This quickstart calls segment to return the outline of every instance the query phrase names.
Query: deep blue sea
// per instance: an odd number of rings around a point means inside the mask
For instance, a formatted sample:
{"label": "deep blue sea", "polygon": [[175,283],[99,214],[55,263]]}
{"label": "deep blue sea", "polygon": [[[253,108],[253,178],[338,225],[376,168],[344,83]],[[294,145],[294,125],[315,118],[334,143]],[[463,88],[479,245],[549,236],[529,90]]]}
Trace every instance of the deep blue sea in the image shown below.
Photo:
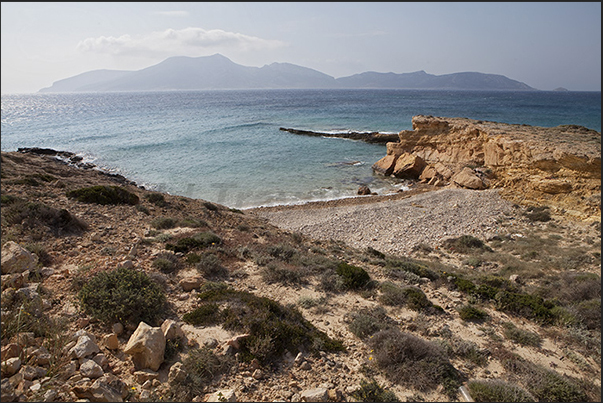
{"label": "deep blue sea", "polygon": [[297,203],[355,196],[359,186],[364,184],[381,194],[403,188],[406,183],[373,174],[371,165],[385,155],[385,146],[337,138],[301,136],[278,130],[282,127],[319,131],[363,131],[396,132],[412,128],[411,117],[418,114],[448,117],[457,117],[549,127],[575,123],[601,132],[601,92],[511,92],[384,90],[233,90],[223,91],[1,95],[1,150],[14,152],[20,147],[38,147],[75,152],[99,167],[125,176],[146,188],[219,203],[234,208]]}

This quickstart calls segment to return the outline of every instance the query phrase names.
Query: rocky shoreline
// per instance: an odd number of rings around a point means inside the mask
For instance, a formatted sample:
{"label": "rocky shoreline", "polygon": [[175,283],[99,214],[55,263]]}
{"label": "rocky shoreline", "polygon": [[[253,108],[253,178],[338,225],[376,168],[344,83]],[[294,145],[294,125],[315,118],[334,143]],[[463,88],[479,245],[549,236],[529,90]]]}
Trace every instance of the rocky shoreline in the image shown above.
{"label": "rocky shoreline", "polygon": [[[420,182],[407,192],[241,211],[205,201],[149,191],[124,178],[81,165],[73,154],[43,149],[2,153],[2,401],[377,401],[393,397],[401,401],[479,400],[479,386],[501,385],[534,401],[600,401],[600,220],[577,218],[554,205],[542,207],[550,199],[525,199],[523,205],[505,197],[506,187],[476,190]],[[225,289],[239,300],[218,302],[238,311],[237,322],[247,321],[246,310],[270,320],[269,313],[252,311],[262,305],[282,313],[276,324],[303,317],[303,337],[318,336],[322,338],[276,351],[277,326],[257,335],[258,325],[239,329],[226,322],[228,309],[210,317],[217,322],[195,322],[194,316],[214,307],[201,299]],[[419,384],[390,370],[386,357],[393,357],[371,338],[403,337],[411,346],[438,354],[431,358],[445,365],[450,378],[437,378],[439,372],[421,373],[422,361],[411,367],[416,377],[430,382]],[[124,296],[131,300],[146,289],[165,297],[165,305],[157,305],[156,317],[146,320],[106,319],[113,302]],[[90,308],[84,297],[98,293],[103,275],[140,275],[146,286],[132,288]],[[345,288],[341,269],[364,271],[370,280],[359,289]],[[542,322],[527,305],[514,309],[504,297],[537,305],[548,321]],[[555,388],[564,395],[547,395],[533,386],[546,379],[555,379]],[[424,296],[423,305],[413,305],[398,293],[409,292]],[[486,315],[477,320],[464,317],[469,310]],[[496,288],[497,292],[484,299],[477,292]],[[579,177],[576,183],[590,183],[591,178]],[[462,249],[459,240],[471,241]]]}

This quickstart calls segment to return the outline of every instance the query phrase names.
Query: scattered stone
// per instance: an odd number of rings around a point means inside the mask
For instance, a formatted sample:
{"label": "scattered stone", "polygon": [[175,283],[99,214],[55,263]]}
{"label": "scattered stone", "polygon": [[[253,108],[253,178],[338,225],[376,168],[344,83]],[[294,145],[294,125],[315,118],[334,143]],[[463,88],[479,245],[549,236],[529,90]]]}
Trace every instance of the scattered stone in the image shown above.
{"label": "scattered stone", "polygon": [[177,362],[171,366],[168,375],[168,383],[171,385],[179,383],[184,382],[187,376],[187,374],[183,367],[183,365],[181,362]]}
{"label": "scattered stone", "polygon": [[101,366],[93,360],[89,359],[84,359],[83,363],[80,366],[80,372],[83,376],[88,378],[95,379],[101,377],[104,373],[104,372]]}
{"label": "scattered stone", "polygon": [[220,390],[215,392],[208,396],[205,400],[207,402],[237,402],[237,398],[234,390],[232,389],[228,389],[230,390]]}
{"label": "scattered stone", "polygon": [[179,338],[184,338],[185,336],[183,331],[180,325],[173,320],[167,319],[162,323],[161,328],[166,339],[167,340],[171,340]]}
{"label": "scattered stone", "polygon": [[117,336],[115,333],[111,333],[104,336],[103,341],[104,345],[110,350],[115,350],[119,348],[119,341]]}
{"label": "scattered stone", "polygon": [[119,323],[114,323],[112,326],[112,331],[118,336],[123,333],[124,329],[123,325],[122,324],[118,322]]}
{"label": "scattered stone", "polygon": [[240,349],[240,344],[241,340],[245,339],[245,338],[249,337],[249,334],[243,334],[235,336],[234,337],[226,341],[226,343],[228,346],[232,346],[233,348],[237,350]]}
{"label": "scattered stone", "polygon": [[37,263],[37,256],[13,241],[8,241],[3,245],[1,253],[1,274],[22,273],[28,270],[34,270]]}
{"label": "scattered stone", "polygon": [[370,195],[371,193],[371,191],[369,187],[367,186],[360,186],[357,192],[358,195]]}
{"label": "scattered stone", "polygon": [[10,377],[15,374],[20,370],[22,361],[17,357],[11,357],[13,358],[9,358],[1,363],[1,373],[3,378],[6,377]]}
{"label": "scattered stone", "polygon": [[165,337],[160,327],[152,327],[141,321],[124,348],[124,353],[131,355],[136,369],[150,369],[156,372],[163,361],[166,342]]}
{"label": "scattered stone", "polygon": [[187,277],[182,279],[179,283],[183,290],[187,292],[196,289],[200,288],[203,283],[204,280],[202,276],[190,276],[192,277]]}
{"label": "scattered stone", "polygon": [[93,354],[100,352],[98,345],[91,339],[89,335],[86,334],[79,336],[76,344],[69,352],[70,357],[79,359],[85,357],[87,357]]}
{"label": "scattered stone", "polygon": [[138,371],[134,372],[134,378],[138,384],[142,384],[146,382],[147,381],[151,381],[159,378],[159,373],[148,369]]}
{"label": "scattered stone", "polygon": [[326,402],[328,399],[328,390],[325,388],[313,388],[315,389],[304,390],[301,394],[301,401],[306,402]]}

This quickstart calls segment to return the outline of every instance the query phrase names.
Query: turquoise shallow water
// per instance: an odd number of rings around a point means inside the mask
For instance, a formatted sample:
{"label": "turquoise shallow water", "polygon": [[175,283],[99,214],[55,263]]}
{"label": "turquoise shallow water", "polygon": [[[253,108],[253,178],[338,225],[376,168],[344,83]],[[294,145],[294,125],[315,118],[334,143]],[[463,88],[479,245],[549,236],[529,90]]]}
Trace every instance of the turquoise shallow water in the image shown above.
{"label": "turquoise shallow water", "polygon": [[411,117],[418,114],[476,119],[550,127],[565,124],[582,125],[601,132],[601,92],[514,92],[383,90],[250,90],[244,91],[158,92],[150,93],[58,94],[2,95],[2,114],[1,143],[3,151],[14,151],[21,147],[42,147],[75,152],[104,169],[119,173],[148,188],[219,203],[236,208],[330,199],[355,196],[359,185],[364,184],[379,192],[395,191],[406,184],[373,174],[371,165],[385,155],[385,146],[335,138],[298,136],[278,129],[284,127],[318,131],[375,131],[395,133],[412,127]]}

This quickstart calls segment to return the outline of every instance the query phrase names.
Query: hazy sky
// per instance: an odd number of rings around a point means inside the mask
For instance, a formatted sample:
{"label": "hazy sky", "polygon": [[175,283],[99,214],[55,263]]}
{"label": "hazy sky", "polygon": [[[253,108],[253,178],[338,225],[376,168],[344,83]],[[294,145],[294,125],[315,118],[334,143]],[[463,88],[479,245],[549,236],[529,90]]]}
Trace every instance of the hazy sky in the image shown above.
{"label": "hazy sky", "polygon": [[260,67],[273,62],[286,62],[312,68],[337,78],[367,71],[405,73],[421,70],[437,75],[469,71],[504,75],[544,91],[562,87],[572,90],[601,91],[601,2],[475,3],[361,3],[351,2],[259,3],[207,2],[123,3],[43,3],[1,2],[1,93],[32,93],[59,80],[95,69],[138,70],[156,64],[171,56],[203,56],[220,53],[238,64]]}

